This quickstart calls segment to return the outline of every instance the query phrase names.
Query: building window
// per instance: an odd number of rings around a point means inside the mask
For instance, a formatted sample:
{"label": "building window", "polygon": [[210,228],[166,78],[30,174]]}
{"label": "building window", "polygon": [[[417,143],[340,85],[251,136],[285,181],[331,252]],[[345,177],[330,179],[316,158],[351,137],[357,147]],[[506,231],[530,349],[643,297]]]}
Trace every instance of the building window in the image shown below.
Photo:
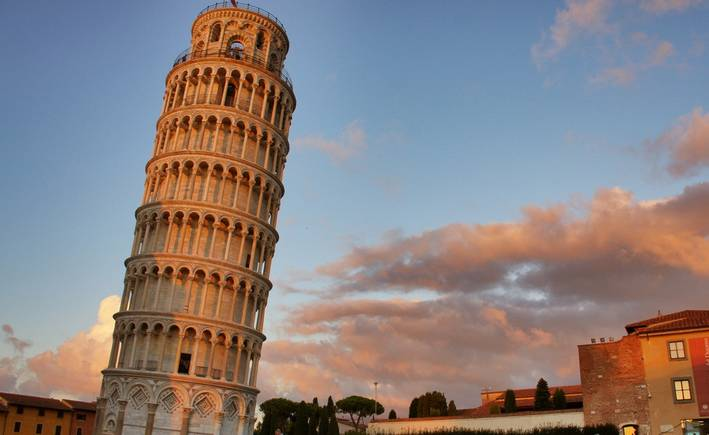
{"label": "building window", "polygon": [[35,433],[38,434],[42,434],[43,426],[44,425],[40,423],[36,425],[36,429]]}
{"label": "building window", "polygon": [[671,360],[681,360],[686,359],[685,347],[683,341],[673,341],[668,343],[669,356]]}
{"label": "building window", "polygon": [[82,428],[77,428],[76,435],[82,435]]}
{"label": "building window", "polygon": [[210,38],[210,42],[215,42],[219,41],[221,34],[221,25],[217,23],[212,28]]}
{"label": "building window", "polygon": [[692,395],[691,380],[690,378],[676,378],[672,380],[675,402],[691,402],[693,399]]}
{"label": "building window", "polygon": [[40,416],[44,416],[45,414],[45,410],[43,409],[39,409],[38,411],[38,415]]}
{"label": "building window", "polygon": [[638,426],[634,425],[627,425],[622,427],[622,435],[637,435],[638,430]]}
{"label": "building window", "polygon": [[183,353],[181,353],[178,369],[178,373],[183,374],[189,374],[189,370],[191,359],[191,354]]}
{"label": "building window", "polygon": [[55,428],[55,435],[61,435],[62,431],[62,426],[58,425]]}
{"label": "building window", "polygon": [[64,411],[57,411],[57,418],[63,418],[64,416]]}
{"label": "building window", "polygon": [[86,414],[77,414],[76,419],[81,421],[85,421],[86,419]]}
{"label": "building window", "polygon": [[17,414],[23,414],[24,412],[24,408],[21,406],[17,406],[16,411]]}
{"label": "building window", "polygon": [[14,431],[15,433],[19,433],[21,430],[21,422],[15,422],[14,425]]}

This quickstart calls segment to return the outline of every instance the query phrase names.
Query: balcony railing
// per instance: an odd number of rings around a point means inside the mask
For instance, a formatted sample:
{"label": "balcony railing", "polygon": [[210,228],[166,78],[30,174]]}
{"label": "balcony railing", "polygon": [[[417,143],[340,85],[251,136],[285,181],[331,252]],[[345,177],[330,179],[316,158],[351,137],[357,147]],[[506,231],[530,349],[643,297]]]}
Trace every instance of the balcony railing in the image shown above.
{"label": "balcony railing", "polygon": [[199,377],[206,377],[208,372],[208,367],[204,366],[197,366],[195,370],[195,375]]}
{"label": "balcony railing", "polygon": [[292,90],[293,90],[292,82],[288,73],[285,68],[274,65],[266,61],[262,56],[247,54],[241,50],[235,49],[209,49],[192,51],[186,48],[175,60],[173,66],[176,66],[180,64],[194,59],[210,57],[224,57],[252,64],[264,68],[274,74]]}
{"label": "balcony railing", "polygon": [[[263,9],[253,5],[246,3],[237,2],[237,8],[247,10],[270,19],[278,25],[284,33],[286,33],[284,24],[277,19],[274,15],[267,11]],[[234,7],[231,1],[224,1],[205,7],[198,15],[202,15],[210,11],[217,9],[228,8],[232,8]]]}
{"label": "balcony railing", "polygon": [[219,379],[221,378],[222,370],[218,369],[212,369],[212,378],[215,379]]}
{"label": "balcony railing", "polygon": [[152,371],[157,371],[158,366],[158,362],[155,360],[148,360],[147,363],[146,361],[145,370]]}

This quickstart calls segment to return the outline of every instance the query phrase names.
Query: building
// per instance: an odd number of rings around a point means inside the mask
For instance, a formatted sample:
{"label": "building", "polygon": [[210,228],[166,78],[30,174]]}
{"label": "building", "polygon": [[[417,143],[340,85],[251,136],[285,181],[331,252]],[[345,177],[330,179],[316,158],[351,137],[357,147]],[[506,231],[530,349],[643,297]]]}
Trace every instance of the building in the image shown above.
{"label": "building", "polygon": [[626,326],[627,335],[617,341],[605,340],[601,343],[595,343],[578,346],[584,402],[585,420],[587,424],[614,423],[630,434],[706,434],[709,430],[709,311],[687,310],[632,323]]}
{"label": "building", "polygon": [[264,336],[262,332],[267,299],[272,286],[269,275],[278,235],[276,231],[278,209],[285,190],[282,181],[289,146],[288,133],[296,103],[292,84],[283,66],[290,42],[281,22],[265,10],[234,2],[219,3],[202,10],[191,27],[191,47],[178,56],[166,78],[166,89],[152,154],[146,166],[145,190],[141,206],[136,211],[136,224],[132,251],[125,263],[127,269],[120,311],[116,314],[113,344],[97,403],[96,432],[133,435],[210,433],[247,435],[253,432],[259,360]]}
{"label": "building", "polygon": [[70,431],[69,429],[69,435],[92,435],[95,422],[96,406],[96,402],[86,402],[66,399],[62,401],[72,408]]}
{"label": "building", "polygon": [[[8,393],[0,393],[0,435],[92,435],[95,410],[95,404],[84,402],[70,401]],[[83,418],[87,424],[83,426],[78,425],[73,422]],[[77,432],[81,427],[82,431]]]}
{"label": "building", "polygon": [[[489,415],[491,407],[495,405],[504,412],[504,405],[506,390],[483,390],[480,394],[481,402],[481,406],[477,408],[459,410],[459,414],[464,415],[476,416]],[[567,405],[567,409],[581,409],[583,406],[583,397],[581,385],[569,385],[567,386],[552,386],[548,388],[552,394],[558,389],[563,390],[565,394]],[[518,412],[533,411],[536,388],[527,388],[523,389],[514,389],[516,406]]]}

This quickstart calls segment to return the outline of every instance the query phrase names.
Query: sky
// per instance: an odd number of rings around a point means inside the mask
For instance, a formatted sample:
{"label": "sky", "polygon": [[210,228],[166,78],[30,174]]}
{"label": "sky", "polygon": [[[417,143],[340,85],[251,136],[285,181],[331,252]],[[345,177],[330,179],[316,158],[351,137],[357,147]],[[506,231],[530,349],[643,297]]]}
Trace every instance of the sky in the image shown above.
{"label": "sky", "polygon": [[[602,336],[622,336],[625,324],[664,312],[707,307],[709,279],[709,182],[708,45],[709,0],[444,1],[436,3],[416,1],[266,0],[257,3],[284,22],[291,44],[286,63],[297,95],[279,224],[280,240],[276,249],[259,380],[260,400],[282,395],[295,400],[370,393],[375,380],[384,406],[404,413],[411,398],[436,388],[462,408],[478,405],[480,388],[529,387],[542,375],[553,384],[578,383],[577,345]],[[188,46],[191,22],[206,3],[201,1],[129,0],[119,2],[39,0],[4,4],[0,20],[0,96],[0,144],[4,163],[0,183],[5,212],[0,234],[0,325],[0,389],[67,397],[94,398],[105,362],[135,221],[167,74],[176,55]]]}

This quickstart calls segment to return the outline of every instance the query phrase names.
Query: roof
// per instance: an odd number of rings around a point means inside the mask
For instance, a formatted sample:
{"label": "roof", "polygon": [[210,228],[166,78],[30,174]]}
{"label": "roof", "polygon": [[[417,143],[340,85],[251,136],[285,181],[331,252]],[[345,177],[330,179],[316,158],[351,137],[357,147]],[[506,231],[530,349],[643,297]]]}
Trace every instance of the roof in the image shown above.
{"label": "roof", "polygon": [[680,330],[692,329],[709,328],[709,310],[686,310],[659,316],[641,321],[628,324],[625,328],[628,334],[653,333],[666,332]]}
{"label": "roof", "polygon": [[51,409],[63,411],[70,411],[73,409],[61,401],[54,399],[16,394],[0,392],[0,396],[7,401],[8,405],[24,406],[38,408]]}
{"label": "roof", "polygon": [[94,412],[96,411],[96,402],[85,402],[81,401],[64,399],[63,402],[70,406],[72,409],[76,410]]}
{"label": "roof", "polygon": [[7,406],[4,403],[0,402],[0,412],[7,412],[8,410]]}
{"label": "roof", "polygon": [[[480,394],[490,396],[492,398],[488,401],[483,400],[483,404],[476,408],[462,409],[458,410],[459,415],[466,417],[481,417],[490,415],[490,409],[491,405],[496,404],[503,409],[506,391],[484,391]],[[567,404],[574,408],[578,408],[582,406],[583,400],[582,385],[568,385],[566,386],[550,386],[548,390],[552,393],[558,389],[564,390]],[[526,388],[522,389],[513,389],[515,396],[516,402],[519,412],[532,411],[534,407],[536,388]]]}

